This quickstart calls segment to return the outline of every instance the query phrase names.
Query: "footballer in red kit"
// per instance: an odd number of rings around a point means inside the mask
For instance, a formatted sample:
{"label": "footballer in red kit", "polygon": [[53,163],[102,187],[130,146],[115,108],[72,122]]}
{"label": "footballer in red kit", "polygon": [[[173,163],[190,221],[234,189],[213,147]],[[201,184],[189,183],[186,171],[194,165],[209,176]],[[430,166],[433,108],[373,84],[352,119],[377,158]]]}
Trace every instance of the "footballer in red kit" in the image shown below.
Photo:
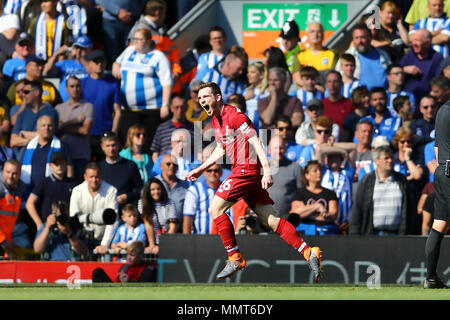
{"label": "footballer in red kit", "polygon": [[267,190],[273,183],[267,154],[249,118],[237,108],[223,103],[220,87],[214,82],[203,83],[199,88],[198,97],[200,105],[212,119],[217,145],[209,157],[198,167],[187,174],[185,179],[189,181],[195,181],[206,169],[214,164],[226,154],[232,162],[232,172],[221,184],[211,202],[208,210],[213,219],[228,255],[228,260],[226,266],[215,278],[223,279],[231,276],[246,266],[246,262],[239,250],[232,222],[225,213],[238,200],[243,199],[256,214],[263,224],[270,228],[295,249],[303,255],[314,275],[315,282],[319,282],[322,274],[320,247],[309,247],[298,234],[295,228],[283,218],[279,218],[273,206],[274,202],[269,196]]}

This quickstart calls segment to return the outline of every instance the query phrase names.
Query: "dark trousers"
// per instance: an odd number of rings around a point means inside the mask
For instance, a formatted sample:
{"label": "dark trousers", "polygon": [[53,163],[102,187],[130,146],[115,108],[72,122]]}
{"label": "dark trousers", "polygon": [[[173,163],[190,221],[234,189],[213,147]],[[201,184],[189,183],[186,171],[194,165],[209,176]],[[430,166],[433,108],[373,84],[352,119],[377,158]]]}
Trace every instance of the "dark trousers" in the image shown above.
{"label": "dark trousers", "polygon": [[95,283],[109,283],[113,282],[102,268],[96,268],[98,269],[94,269],[92,273],[92,282]]}
{"label": "dark trousers", "polygon": [[131,31],[132,25],[128,25],[119,20],[111,20],[103,19],[103,33],[104,49],[107,62],[106,69],[110,70],[112,65],[116,59],[122,52],[125,48],[127,44],[127,40],[129,32]]}

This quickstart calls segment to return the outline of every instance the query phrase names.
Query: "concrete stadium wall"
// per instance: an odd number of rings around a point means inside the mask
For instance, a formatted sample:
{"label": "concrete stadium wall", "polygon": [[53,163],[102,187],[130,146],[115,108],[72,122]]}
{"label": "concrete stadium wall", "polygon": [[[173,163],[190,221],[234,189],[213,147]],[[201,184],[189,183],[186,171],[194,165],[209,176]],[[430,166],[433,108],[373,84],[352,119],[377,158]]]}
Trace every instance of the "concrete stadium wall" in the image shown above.
{"label": "concrete stadium wall", "polygon": [[[319,237],[304,237],[305,241],[311,246],[320,246],[324,253],[323,264],[324,275],[322,283],[358,284],[363,285],[369,283],[375,286],[378,278],[381,283],[422,285],[426,272],[424,249],[426,238],[420,236],[390,237],[324,236]],[[160,252],[158,257],[159,273],[158,282],[205,283],[217,283],[222,281],[215,280],[215,276],[224,266],[226,255],[219,237],[215,235],[161,235]],[[303,257],[276,235],[238,235],[237,239],[240,249],[247,261],[247,267],[231,279],[227,279],[226,282],[258,283],[312,283],[312,276]],[[441,257],[438,271],[445,284],[450,278],[450,237],[445,237],[441,249]]]}

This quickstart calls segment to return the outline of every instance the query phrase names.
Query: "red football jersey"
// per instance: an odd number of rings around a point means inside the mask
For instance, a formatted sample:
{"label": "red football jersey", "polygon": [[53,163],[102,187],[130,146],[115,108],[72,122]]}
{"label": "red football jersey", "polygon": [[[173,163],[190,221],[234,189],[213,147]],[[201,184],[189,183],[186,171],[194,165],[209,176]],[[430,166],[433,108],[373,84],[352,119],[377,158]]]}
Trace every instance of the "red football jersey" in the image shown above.
{"label": "red football jersey", "polygon": [[241,170],[241,172],[252,171],[259,171],[261,167],[257,154],[253,147],[249,144],[248,139],[256,134],[253,124],[246,114],[239,109],[229,105],[223,105],[221,108],[219,117],[214,116],[212,120],[212,125],[215,131],[215,137],[217,142],[222,144],[226,150],[226,153],[230,160],[232,165],[232,171]]}

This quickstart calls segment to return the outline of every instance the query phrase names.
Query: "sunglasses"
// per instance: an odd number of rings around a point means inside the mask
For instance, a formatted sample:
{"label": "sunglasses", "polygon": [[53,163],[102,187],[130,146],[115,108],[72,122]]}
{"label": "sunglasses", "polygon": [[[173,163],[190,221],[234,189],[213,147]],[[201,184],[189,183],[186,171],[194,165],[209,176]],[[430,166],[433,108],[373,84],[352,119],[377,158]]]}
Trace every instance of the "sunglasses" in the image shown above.
{"label": "sunglasses", "polygon": [[399,141],[401,144],[410,143],[412,142],[409,140],[401,140]]}
{"label": "sunglasses", "polygon": [[212,173],[210,172],[219,173],[220,171],[220,169],[209,169],[205,171],[208,173]]}
{"label": "sunglasses", "polygon": [[173,166],[178,167],[178,165],[174,163],[170,162],[166,162],[166,164],[165,162],[166,166]]}
{"label": "sunglasses", "polygon": [[431,109],[437,107],[434,105],[429,105],[425,106],[421,106],[422,108],[426,110],[430,108]]}
{"label": "sunglasses", "polygon": [[278,127],[277,129],[280,131],[286,131],[291,129],[291,127]]}
{"label": "sunglasses", "polygon": [[141,132],[139,133],[135,133],[134,136],[138,137],[145,136],[145,134]]}
{"label": "sunglasses", "polygon": [[26,95],[30,93],[32,91],[30,90],[21,90],[22,93]]}
{"label": "sunglasses", "polygon": [[326,134],[331,134],[331,130],[327,129],[325,130],[321,130],[319,129],[315,131],[319,134],[325,133]]}

